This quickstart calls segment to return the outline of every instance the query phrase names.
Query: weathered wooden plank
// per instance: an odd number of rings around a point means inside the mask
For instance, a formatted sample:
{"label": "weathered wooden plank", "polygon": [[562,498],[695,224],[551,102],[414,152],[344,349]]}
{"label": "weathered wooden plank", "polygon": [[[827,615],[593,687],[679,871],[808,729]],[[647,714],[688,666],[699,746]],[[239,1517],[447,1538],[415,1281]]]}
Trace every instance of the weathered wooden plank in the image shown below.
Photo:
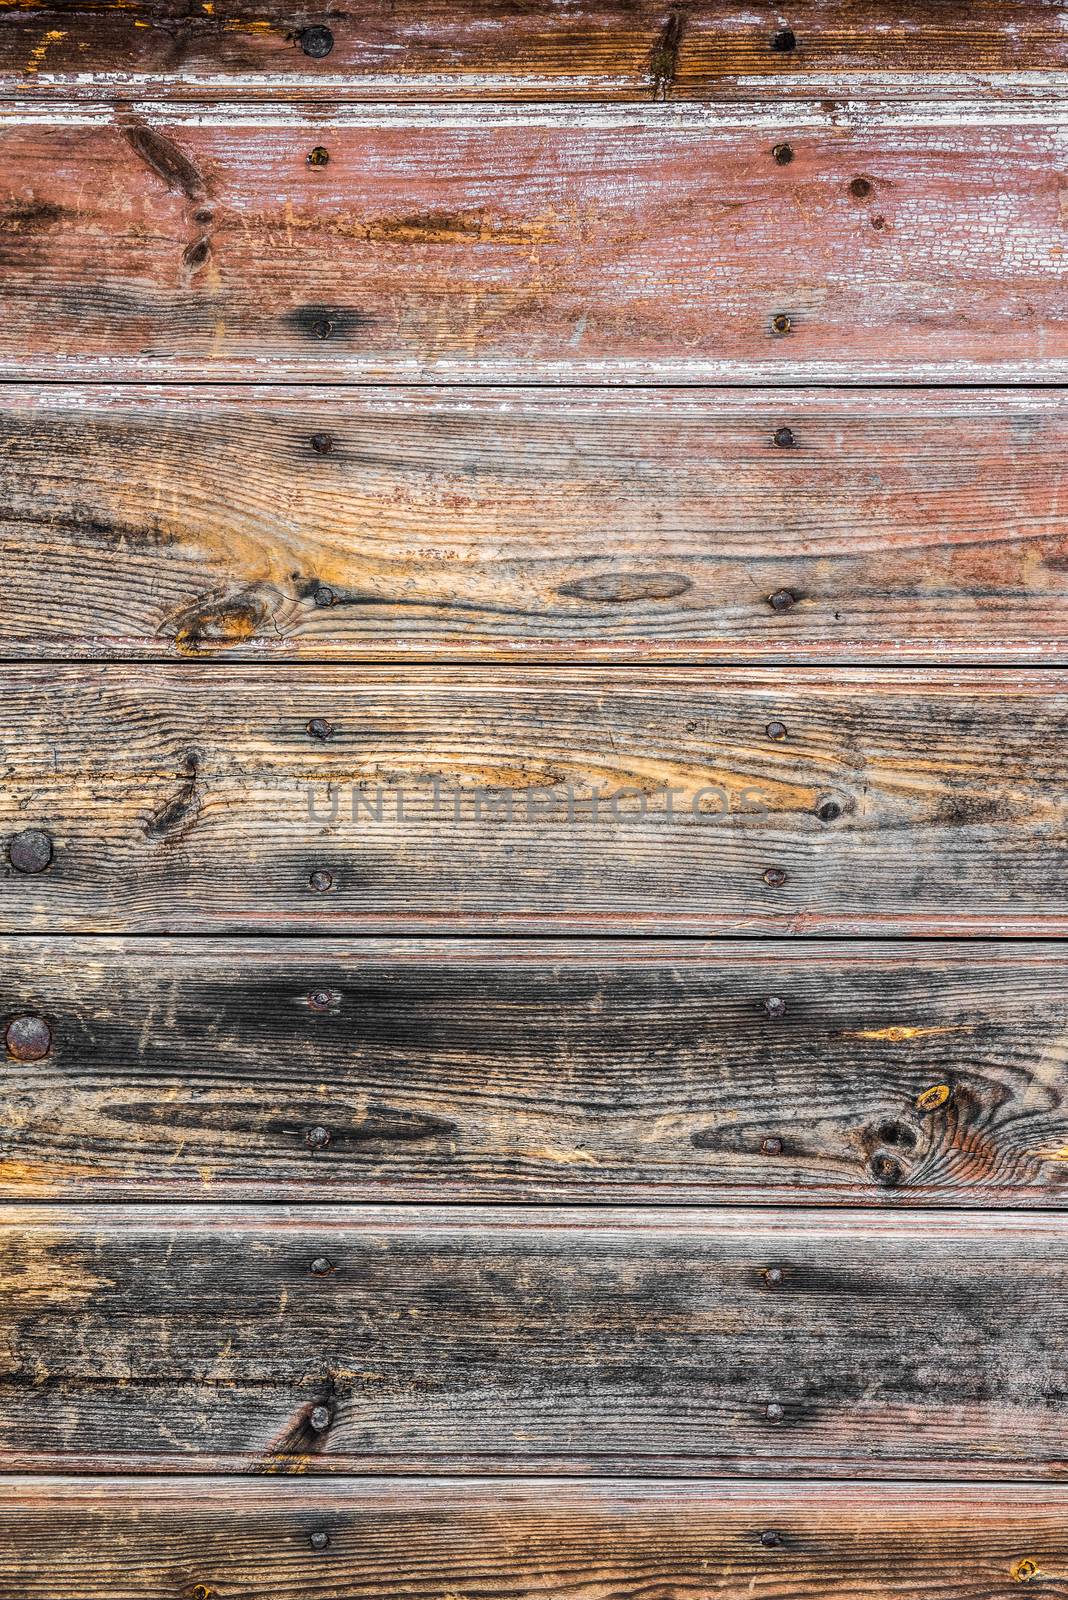
{"label": "weathered wooden plank", "polygon": [[7,1198],[343,1200],[807,1200],[939,1205],[1060,1205],[1068,1199],[1068,1019],[1063,948],[1056,944],[533,943],[526,941],[150,941],[5,939],[0,945],[0,1023],[8,1034],[7,1063],[0,1071],[0,1194]]}
{"label": "weathered wooden plank", "polygon": [[577,1482],[564,1480],[320,1482],[109,1479],[0,1481],[0,1600],[166,1600],[181,1596],[271,1595],[276,1600],[336,1600],[356,1593],[371,1600],[475,1593],[487,1600],[520,1600],[537,1593],[563,1600],[644,1600],[651,1592],[681,1600],[731,1600],[750,1592],[768,1600],[807,1600],[834,1593],[855,1600],[893,1600],[920,1595],[998,1600],[1029,1580],[1043,1596],[1068,1596],[1067,1502],[1061,1487],[898,1485]]}
{"label": "weathered wooden plank", "polygon": [[621,1473],[1057,1479],[1064,1473],[1065,1341],[1068,1336],[1068,1220],[1051,1213],[872,1213],[853,1211],[404,1207],[270,1208],[7,1207],[0,1214],[0,1254],[6,1289],[0,1305],[0,1463],[6,1470],[312,1473],[406,1471]]}
{"label": "weathered wooden plank", "polygon": [[2,107],[0,144],[7,196],[0,214],[0,377],[280,379],[687,382],[1063,381],[1068,378],[1068,314],[1065,310],[1065,99],[1052,96],[1022,110],[999,111],[988,99],[946,106],[807,104],[790,107],[375,107]]}
{"label": "weathered wooden plank", "polygon": [[0,917],[4,931],[222,932],[239,929],[389,933],[561,931],[851,933],[1058,933],[1068,928],[1064,772],[1068,685],[1064,672],[779,669],[533,668],[221,668],[185,666],[8,666],[0,676],[8,738],[0,797],[0,848],[6,851]]}
{"label": "weathered wooden plank", "polygon": [[384,7],[367,0],[309,10],[278,0],[251,5],[244,0],[98,0],[43,4],[38,0],[15,0],[0,15],[0,89],[34,97],[138,93],[162,98],[205,93],[383,98],[609,99],[700,98],[732,94],[852,93],[872,79],[896,95],[987,84],[999,97],[1068,68],[1068,40],[1057,8],[1040,0],[973,0],[955,11],[934,0],[794,0],[788,12],[709,0],[662,4],[644,0],[591,0],[579,6],[544,0],[405,0]]}
{"label": "weathered wooden plank", "polygon": [[[10,656],[273,656],[390,658],[699,659],[962,661],[1064,659],[1068,653],[1068,514],[1062,504],[1068,406],[1063,390],[699,391],[357,389],[17,388],[0,396],[0,533],[5,589],[0,651]],[[777,612],[767,598],[785,587],[799,599]],[[334,603],[316,604],[323,585]]]}

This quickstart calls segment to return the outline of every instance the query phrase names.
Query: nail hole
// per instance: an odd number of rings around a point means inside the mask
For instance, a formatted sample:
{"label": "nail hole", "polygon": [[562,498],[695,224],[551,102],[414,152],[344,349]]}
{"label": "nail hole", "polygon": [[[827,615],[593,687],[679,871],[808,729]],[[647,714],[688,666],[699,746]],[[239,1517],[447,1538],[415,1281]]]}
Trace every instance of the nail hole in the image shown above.
{"label": "nail hole", "polygon": [[871,218],[871,224],[872,228],[878,231],[882,231],[886,226],[884,217],[880,215],[876,215]]}
{"label": "nail hole", "polygon": [[873,185],[870,180],[862,177],[857,177],[849,184],[849,191],[852,196],[857,199],[866,199],[872,192]]}
{"label": "nail hole", "polygon": [[783,166],[790,164],[794,158],[794,151],[792,147],[789,143],[777,143],[773,148],[772,153],[774,160],[778,165]]}
{"label": "nail hole", "polygon": [[326,340],[330,338],[334,330],[335,326],[333,321],[327,318],[323,318],[316,321],[313,325],[312,329],[314,336],[321,340]]}
{"label": "nail hole", "polygon": [[331,453],[334,448],[334,437],[328,433],[318,432],[311,436],[311,446],[316,453],[322,455]]}
{"label": "nail hole", "polygon": [[901,1181],[902,1171],[900,1164],[891,1156],[881,1153],[876,1155],[872,1163],[872,1171],[875,1178],[880,1184],[886,1187],[894,1187]]}
{"label": "nail hole", "polygon": [[916,1143],[916,1135],[912,1129],[903,1124],[892,1122],[885,1122],[877,1129],[877,1137],[881,1143],[912,1149]]}
{"label": "nail hole", "polygon": [[776,32],[771,39],[771,49],[780,53],[787,53],[794,50],[797,42],[795,34],[790,29],[783,29]]}
{"label": "nail hole", "polygon": [[820,803],[817,809],[817,815],[821,821],[830,822],[838,819],[842,813],[841,805],[831,798]]}

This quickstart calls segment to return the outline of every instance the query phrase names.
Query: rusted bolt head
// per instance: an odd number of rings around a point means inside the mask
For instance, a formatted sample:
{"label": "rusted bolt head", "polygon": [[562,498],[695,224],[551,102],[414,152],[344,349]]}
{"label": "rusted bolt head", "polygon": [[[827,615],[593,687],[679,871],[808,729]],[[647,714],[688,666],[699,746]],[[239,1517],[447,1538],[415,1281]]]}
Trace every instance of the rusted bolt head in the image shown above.
{"label": "rusted bolt head", "polygon": [[770,996],[764,1002],[764,1009],[770,1019],[780,1019],[786,1014],[786,1003],[782,998],[775,996]]}
{"label": "rusted bolt head", "polygon": [[826,799],[817,806],[817,816],[821,821],[830,822],[840,818],[842,810],[841,805],[833,799]]}
{"label": "rusted bolt head", "polygon": [[767,887],[782,887],[787,881],[788,874],[784,869],[777,867],[769,867],[762,873],[762,880]]}
{"label": "rusted bolt head", "polygon": [[313,1430],[320,1433],[325,1431],[330,1425],[332,1419],[330,1409],[324,1405],[316,1405],[309,1415],[309,1423]]}
{"label": "rusted bolt head", "polygon": [[792,608],[797,602],[797,595],[792,591],[785,589],[779,589],[770,595],[767,602],[772,609],[778,613],[784,612]]}
{"label": "rusted bolt head", "polygon": [[794,153],[793,149],[789,143],[782,142],[776,144],[772,150],[773,158],[777,165],[784,166],[790,164],[794,157]]}
{"label": "rusted bolt head", "polygon": [[785,724],[777,719],[768,723],[766,727],[766,733],[771,739],[779,741],[784,740],[787,736],[787,729]]}
{"label": "rusted bolt head", "polygon": [[794,448],[796,444],[795,436],[791,428],[784,426],[776,429],[773,435],[773,441],[776,447],[784,449]]}
{"label": "rusted bolt head", "polygon": [[334,446],[333,436],[325,432],[317,432],[311,436],[311,444],[315,453],[322,455],[332,453]]}
{"label": "rusted bolt head", "polygon": [[333,725],[321,718],[312,718],[307,724],[307,731],[311,737],[324,742],[330,738],[333,732]]}
{"label": "rusted bolt head", "polygon": [[318,869],[311,874],[309,881],[310,887],[315,891],[321,893],[329,892],[333,888],[334,880],[332,873],[322,869]]}
{"label": "rusted bolt head", "polygon": [[786,53],[793,51],[796,46],[796,36],[790,29],[783,29],[776,32],[771,39],[771,47],[775,52]]}
{"label": "rusted bolt head", "polygon": [[335,1269],[334,1265],[327,1257],[320,1257],[312,1261],[310,1269],[313,1275],[320,1276],[325,1276],[331,1274]]}
{"label": "rusted bolt head", "polygon": [[780,1155],[783,1151],[783,1141],[777,1137],[767,1137],[761,1140],[761,1152],[767,1155]]}
{"label": "rusted bolt head", "polygon": [[27,1014],[15,1017],[8,1023],[5,1032],[5,1043],[8,1056],[15,1060],[26,1062],[41,1060],[50,1054],[52,1047],[52,1035],[50,1026],[42,1016]]}
{"label": "rusted bolt head", "polygon": [[773,316],[771,324],[772,330],[775,335],[781,337],[790,333],[792,328],[792,321],[788,314],[782,313],[778,313]]}
{"label": "rusted bolt head", "polygon": [[329,1130],[319,1124],[309,1128],[305,1134],[305,1144],[314,1151],[324,1149],[331,1144],[331,1134]]}
{"label": "rusted bolt head", "polygon": [[316,146],[309,153],[307,159],[308,164],[313,167],[322,167],[328,164],[330,159],[328,150],[322,146]]}
{"label": "rusted bolt head", "polygon": [[779,1422],[783,1420],[785,1414],[783,1406],[777,1402],[770,1402],[766,1407],[765,1413],[768,1420],[772,1422]]}
{"label": "rusted bolt head", "polygon": [[942,1108],[949,1102],[951,1090],[948,1084],[938,1084],[930,1087],[921,1092],[916,1101],[916,1105],[919,1110],[927,1112]]}
{"label": "rusted bolt head", "polygon": [[325,1530],[316,1530],[311,1533],[309,1542],[313,1549],[319,1551],[326,1549],[330,1542],[328,1534]]}
{"label": "rusted bolt head", "polygon": [[31,828],[16,834],[9,843],[8,850],[10,864],[18,873],[29,874],[40,873],[48,868],[53,859],[53,847],[50,835],[42,830]]}
{"label": "rusted bolt head", "polygon": [[303,52],[313,59],[324,59],[333,49],[334,41],[332,33],[326,26],[314,25],[302,29],[297,36]]}
{"label": "rusted bolt head", "polygon": [[762,1277],[763,1282],[766,1287],[776,1287],[782,1284],[784,1280],[784,1275],[781,1267],[770,1267],[763,1270]]}
{"label": "rusted bolt head", "polygon": [[781,1547],[782,1543],[781,1537],[775,1530],[763,1530],[760,1535],[760,1541],[763,1546],[770,1548],[776,1548]]}
{"label": "rusted bolt head", "polygon": [[325,585],[319,585],[315,591],[313,596],[315,607],[324,608],[333,606],[336,601],[336,595],[330,587]]}
{"label": "rusted bolt head", "polygon": [[849,191],[852,196],[857,199],[864,199],[870,196],[873,187],[871,181],[863,177],[857,177],[849,184]]}

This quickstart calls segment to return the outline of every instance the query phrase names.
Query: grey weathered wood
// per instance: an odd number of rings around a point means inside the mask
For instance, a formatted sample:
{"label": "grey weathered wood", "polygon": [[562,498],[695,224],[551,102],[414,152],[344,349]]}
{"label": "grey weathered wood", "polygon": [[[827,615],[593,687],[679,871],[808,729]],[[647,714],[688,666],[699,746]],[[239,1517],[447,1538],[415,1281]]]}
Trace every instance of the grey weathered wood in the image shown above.
{"label": "grey weathered wood", "polygon": [[[988,97],[951,104],[809,102],[784,106],[506,107],[77,106],[0,105],[0,153],[9,199],[0,212],[0,378],[45,378],[492,382],[1055,382],[1068,380],[1063,153],[1068,107],[1057,92],[1020,107],[993,108]],[[795,157],[783,167],[773,152],[786,143]],[[310,152],[322,149],[329,163],[310,167]]]}
{"label": "grey weathered wood", "polygon": [[241,668],[7,666],[0,688],[9,728],[0,793],[0,852],[26,833],[51,835],[52,863],[36,874],[0,867],[2,931],[224,932],[234,930],[418,933],[462,932],[847,933],[1051,934],[1067,930],[1064,762],[1068,683],[1063,673],[710,669]]}
{"label": "grey weathered wood", "polygon": [[[8,1198],[179,1199],[744,1200],[886,1201],[893,1204],[1057,1206],[1068,1199],[1068,1065],[1064,950],[1059,944],[424,941],[138,941],[5,938],[0,944],[0,1029],[23,1016],[43,1017],[52,1033],[47,1056],[0,1065],[0,1194]],[[309,1150],[309,1129],[329,1131],[328,1147]]]}
{"label": "grey weathered wood", "polygon": [[[134,656],[414,659],[613,660],[1049,661],[1068,657],[1068,529],[1062,491],[1068,440],[1068,401],[1061,390],[794,391],[497,389],[167,388],[16,386],[0,395],[0,539],[5,557],[0,653],[9,657]],[[772,611],[767,597],[784,587],[801,597],[789,611]],[[325,585],[335,603],[315,603]]]}
{"label": "grey weathered wood", "polygon": [[501,1600],[549,1594],[556,1600],[645,1600],[651,1592],[678,1600],[732,1600],[750,1592],[766,1600],[811,1600],[829,1593],[884,1600],[923,1595],[1002,1600],[1027,1581],[1043,1597],[1068,1595],[1065,1490],[1060,1487],[802,1484],[578,1483],[561,1480],[340,1482],[92,1479],[83,1482],[48,1479],[0,1480],[0,1600],[172,1600],[172,1596],[272,1596],[276,1600],[396,1600],[396,1596],[472,1595]]}
{"label": "grey weathered wood", "polygon": [[885,1213],[773,1210],[453,1208],[79,1208],[10,1206],[0,1214],[0,1345],[8,1354],[0,1385],[0,1467],[33,1471],[532,1472],[947,1477],[1058,1479],[1062,1474],[1068,1326],[1068,1220],[1051,1214]]}

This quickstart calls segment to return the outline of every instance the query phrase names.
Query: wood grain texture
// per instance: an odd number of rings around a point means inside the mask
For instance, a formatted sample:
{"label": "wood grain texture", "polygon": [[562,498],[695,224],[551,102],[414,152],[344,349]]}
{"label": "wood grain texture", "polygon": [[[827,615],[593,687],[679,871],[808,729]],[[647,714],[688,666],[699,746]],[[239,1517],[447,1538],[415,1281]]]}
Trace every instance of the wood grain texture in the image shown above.
{"label": "wood grain texture", "polygon": [[[0,1480],[0,1600],[190,1600],[201,1584],[211,1600],[269,1595],[278,1600],[374,1600],[476,1593],[488,1600],[643,1600],[651,1593],[679,1600],[731,1600],[750,1592],[766,1600],[816,1600],[831,1593],[846,1600],[915,1600],[916,1595],[1006,1600],[1028,1581],[1041,1596],[1068,1596],[1067,1504],[1061,1487],[797,1484],[532,1482],[297,1481],[108,1479],[83,1482]],[[310,1539],[325,1534],[329,1544],[316,1551]]]}
{"label": "wood grain texture", "polygon": [[[433,659],[468,658],[907,661],[1064,660],[1068,655],[1068,517],[1062,504],[1068,406],[1063,390],[673,391],[363,389],[16,387],[0,396],[0,547],[5,565],[0,654],[15,656]],[[799,600],[776,612],[768,597],[785,587]]]}
{"label": "wood grain texture", "polygon": [[1068,823],[1063,782],[1068,686],[1064,673],[726,669],[280,668],[7,666],[0,681],[8,727],[0,802],[0,842],[18,855],[50,834],[51,862],[28,874],[4,863],[0,907],[3,932],[216,932],[244,930],[388,933],[500,932],[1059,933],[1068,929],[1065,894]]}
{"label": "wood grain texture", "polygon": [[[1056,1206],[1068,1201],[1068,1006],[1063,948],[1056,944],[613,943],[500,941],[151,941],[6,939],[0,943],[0,1029],[29,1014],[47,1020],[52,1046],[43,1058],[0,1065],[0,1195],[6,1198],[344,1200],[811,1201],[970,1206]],[[313,1127],[326,1127],[329,1145],[309,1148]]]}
{"label": "wood grain texture", "polygon": [[1065,1340],[1068,1336],[1068,1219],[1051,1214],[640,1209],[622,1210],[436,1207],[160,1208],[7,1206],[0,1215],[0,1256],[7,1290],[0,1306],[0,1465],[7,1470],[301,1473],[451,1472],[681,1475],[723,1471],[742,1476],[1060,1478],[1064,1473]]}
{"label": "wood grain texture", "polygon": [[[1068,380],[1066,102],[1055,95],[1013,112],[980,100],[953,106],[816,102],[788,107],[403,107],[3,106],[0,127],[5,194],[0,204],[0,376],[8,378],[397,380],[561,382],[1051,382]],[[782,167],[772,153],[785,142],[795,155]],[[326,151],[327,165],[308,165],[312,150]]]}
{"label": "wood grain texture", "polygon": [[[279,0],[215,0],[209,4],[172,0],[68,0],[64,3],[17,0],[0,13],[0,89],[36,98],[133,93],[161,98],[196,94],[321,96],[394,100],[463,98],[603,100],[710,97],[741,93],[780,97],[824,91],[849,94],[872,80],[895,94],[959,92],[961,83],[986,86],[999,98],[1068,68],[1068,42],[1057,8],[1040,0],[976,0],[952,10],[934,0],[793,0],[789,9],[705,0],[663,4],[642,0],[590,0],[577,5],[550,0],[400,0],[387,7],[365,0],[308,9]],[[324,58],[309,58],[301,45],[308,25],[329,25],[332,47]],[[773,42],[788,26],[796,38],[793,50],[776,48]]]}

